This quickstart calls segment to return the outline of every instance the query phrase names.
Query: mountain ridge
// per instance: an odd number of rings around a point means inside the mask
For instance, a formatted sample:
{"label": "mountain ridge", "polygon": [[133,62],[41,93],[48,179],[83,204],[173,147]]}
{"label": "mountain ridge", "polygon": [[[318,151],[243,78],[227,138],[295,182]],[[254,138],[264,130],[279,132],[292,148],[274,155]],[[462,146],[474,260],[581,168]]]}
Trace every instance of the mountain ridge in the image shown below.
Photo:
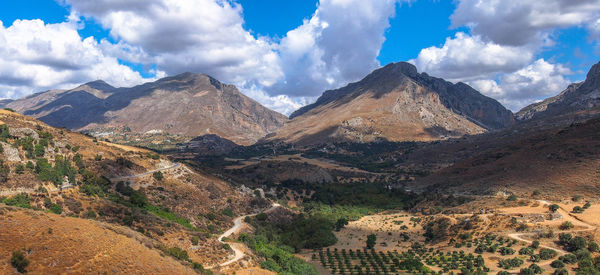
{"label": "mountain ridge", "polygon": [[251,144],[281,126],[287,118],[283,115],[264,107],[254,100],[244,95],[233,85],[224,84],[207,74],[184,73],[135,86],[116,88],[101,80],[92,81],[69,90],[51,90],[6,103],[4,106],[39,119],[51,125],[79,131],[85,130],[127,128],[134,132],[141,133],[156,131],[187,136],[198,136],[206,134],[215,134],[243,145]]}
{"label": "mountain ridge", "polygon": [[[317,101],[296,111],[290,116],[291,120],[274,134],[267,136],[266,140],[281,140],[296,143],[313,143],[330,139],[364,142],[382,138],[392,141],[428,141],[477,133],[503,128],[514,124],[513,114],[496,101],[483,95],[464,83],[453,84],[440,78],[431,77],[425,73],[419,74],[415,66],[405,62],[389,64],[374,71],[359,81],[338,89],[325,91]],[[301,137],[303,132],[307,133],[307,137]],[[322,120],[330,120],[329,124]]]}

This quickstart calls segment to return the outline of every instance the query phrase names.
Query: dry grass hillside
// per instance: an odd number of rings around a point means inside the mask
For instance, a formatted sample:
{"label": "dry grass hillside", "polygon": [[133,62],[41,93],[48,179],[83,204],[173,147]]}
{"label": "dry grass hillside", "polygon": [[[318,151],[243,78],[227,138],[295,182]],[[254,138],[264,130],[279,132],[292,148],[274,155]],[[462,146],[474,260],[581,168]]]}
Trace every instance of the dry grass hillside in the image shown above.
{"label": "dry grass hillside", "polygon": [[0,223],[2,227],[0,234],[0,273],[5,274],[17,273],[10,263],[10,258],[13,251],[23,251],[29,263],[25,270],[31,274],[61,274],[66,272],[74,274],[194,274],[194,270],[171,257],[165,256],[163,252],[155,248],[155,241],[126,227],[88,220],[29,210],[25,210],[13,207],[0,206]]}
{"label": "dry grass hillside", "polygon": [[[0,113],[0,201],[8,205],[48,212],[76,218],[68,221],[89,219],[124,226],[139,233],[160,244],[165,252],[185,264],[195,263],[212,266],[227,259],[231,251],[216,240],[216,235],[232,225],[232,218],[264,204],[259,198],[241,193],[222,180],[195,171],[182,164],[172,162],[157,154],[143,149],[97,141],[92,137],[52,127],[32,118],[2,109]],[[93,246],[85,243],[85,239],[79,242],[92,250]],[[5,229],[4,220],[0,226]]]}

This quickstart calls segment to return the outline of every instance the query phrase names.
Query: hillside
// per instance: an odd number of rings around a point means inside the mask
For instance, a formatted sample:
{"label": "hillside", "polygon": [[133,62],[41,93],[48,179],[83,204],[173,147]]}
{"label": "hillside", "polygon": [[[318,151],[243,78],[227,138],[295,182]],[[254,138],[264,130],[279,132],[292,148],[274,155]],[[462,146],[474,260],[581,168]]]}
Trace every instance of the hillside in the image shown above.
{"label": "hillside", "polygon": [[373,72],[360,81],[336,90],[326,91],[315,103],[299,109],[290,116],[291,120],[274,134],[267,136],[266,141],[282,141],[302,144],[321,143],[332,141],[368,142],[379,139],[385,139],[391,141],[428,141],[481,133],[509,126],[514,123],[513,115],[498,102],[481,94],[464,83],[455,84],[428,75],[424,73],[419,74],[412,64],[401,62],[390,64]]}
{"label": "hillside", "polygon": [[547,119],[551,120],[554,116],[598,109],[600,106],[600,62],[591,67],[584,82],[576,83],[569,85],[569,87],[557,95],[540,102],[532,104],[522,109],[516,115],[517,120]]}
{"label": "hillside", "polygon": [[17,100],[8,102],[3,106],[36,118],[56,127],[63,127],[76,131],[86,131],[103,136],[152,133],[169,134],[191,137],[212,134],[246,145],[251,144],[280,127],[286,119],[286,117],[263,106],[239,92],[235,86],[224,84],[209,76],[201,74],[184,73],[176,76],[164,78],[157,81],[129,88],[115,88],[100,80],[88,83],[70,90],[53,90],[36,94]]}
{"label": "hillside", "polygon": [[[65,223],[75,224],[79,227],[97,231],[98,223],[88,223],[87,219],[126,227],[143,235],[163,254],[172,256],[188,268],[193,262],[212,267],[228,258],[230,250],[217,241],[215,235],[232,225],[234,215],[253,211],[268,204],[263,200],[233,189],[227,182],[193,170],[185,165],[171,162],[166,158],[147,150],[104,142],[85,135],[51,127],[35,119],[5,110],[0,110],[0,202],[8,205],[45,212],[50,212],[70,217]],[[87,245],[85,253],[101,253],[107,247]],[[96,267],[100,269],[106,266],[106,261],[99,261]],[[90,240],[87,236],[81,236],[80,244]],[[80,268],[93,268],[95,264],[87,263]],[[0,226],[6,228],[8,220],[2,220]],[[39,235],[23,241],[34,242]],[[1,237],[18,237],[16,234]],[[150,263],[153,256],[147,256]]]}
{"label": "hillside", "polygon": [[0,223],[3,229],[0,235],[0,255],[1,260],[0,273],[5,274],[12,274],[14,269],[10,266],[10,258],[13,251],[19,251],[23,249],[30,264],[26,267],[26,271],[31,274],[60,274],[66,271],[79,274],[102,273],[125,274],[197,274],[191,268],[184,265],[172,257],[164,257],[159,249],[154,248],[154,240],[128,228],[94,221],[68,217],[64,217],[54,214],[28,210],[23,210],[13,207],[0,206]]}
{"label": "hillside", "polygon": [[447,192],[483,194],[493,194],[497,192],[513,192],[518,194],[525,195],[537,190],[548,197],[557,199],[578,194],[586,194],[590,196],[596,196],[600,191],[596,184],[600,171],[600,119],[596,118],[580,123],[575,123],[569,126],[523,133],[519,135],[507,136],[504,144],[490,139],[501,136],[492,136],[485,140],[466,142],[455,147],[473,146],[481,149],[465,159],[418,180],[409,186],[415,190],[443,190]]}

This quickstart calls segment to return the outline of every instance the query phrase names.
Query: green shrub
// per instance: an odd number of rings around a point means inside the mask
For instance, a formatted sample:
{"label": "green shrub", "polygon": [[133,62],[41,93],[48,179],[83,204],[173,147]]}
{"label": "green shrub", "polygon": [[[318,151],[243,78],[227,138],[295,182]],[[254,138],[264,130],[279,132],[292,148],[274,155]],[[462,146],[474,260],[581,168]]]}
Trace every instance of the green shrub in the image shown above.
{"label": "green shrub", "polygon": [[566,230],[571,229],[575,226],[569,221],[567,221],[563,222],[560,226],[560,229],[562,230]]}
{"label": "green shrub", "polygon": [[374,248],[374,247],[376,243],[377,237],[375,234],[371,234],[367,236],[366,245],[367,248],[370,249]]}
{"label": "green shrub", "polygon": [[51,206],[49,208],[50,212],[54,213],[55,214],[61,214],[63,210],[62,210],[61,206],[60,206],[57,204],[51,204]]}
{"label": "green shrub", "polygon": [[14,206],[24,208],[31,208],[29,195],[26,193],[21,193],[5,199],[2,202],[7,205],[12,206]]}
{"label": "green shrub", "polygon": [[515,268],[520,266],[525,262],[521,259],[516,257],[515,258],[505,259],[499,261],[498,264],[501,268],[508,269],[510,269]]}
{"label": "green shrub", "polygon": [[25,169],[25,168],[22,164],[18,164],[15,169],[15,173],[19,174],[23,174]]}
{"label": "green shrub", "polygon": [[556,268],[563,268],[565,266],[565,262],[564,264],[563,262],[559,260],[557,260],[553,261],[550,265],[551,267]]}
{"label": "green shrub", "polygon": [[188,261],[189,259],[189,257],[188,252],[178,247],[172,247],[167,250],[167,252],[169,255],[174,257],[182,261]]}
{"label": "green shrub", "polygon": [[553,258],[557,256],[557,252],[555,250],[551,249],[548,249],[544,248],[540,250],[539,255],[541,260],[548,260]]}
{"label": "green shrub", "polygon": [[91,210],[87,212],[86,217],[90,219],[96,219],[97,215],[95,211]]}
{"label": "green shrub", "polygon": [[560,208],[559,205],[555,204],[553,204],[549,206],[549,210],[552,212],[555,212]]}
{"label": "green shrub", "polygon": [[199,241],[199,238],[197,236],[193,236],[191,239],[191,243],[194,245],[198,245]]}
{"label": "green shrub", "polygon": [[511,195],[507,197],[507,201],[516,201],[518,199],[516,195],[512,194]]}
{"label": "green shrub", "polygon": [[12,254],[10,261],[12,266],[20,273],[26,273],[26,268],[29,264],[30,262],[25,256],[23,252],[19,251],[13,251]]}
{"label": "green shrub", "polygon": [[226,208],[221,212],[225,215],[231,217],[235,216],[234,215],[233,209],[228,207],[229,208]]}
{"label": "green shrub", "polygon": [[161,181],[162,181],[164,177],[162,172],[161,171],[157,171],[153,173],[153,176],[156,180]]}

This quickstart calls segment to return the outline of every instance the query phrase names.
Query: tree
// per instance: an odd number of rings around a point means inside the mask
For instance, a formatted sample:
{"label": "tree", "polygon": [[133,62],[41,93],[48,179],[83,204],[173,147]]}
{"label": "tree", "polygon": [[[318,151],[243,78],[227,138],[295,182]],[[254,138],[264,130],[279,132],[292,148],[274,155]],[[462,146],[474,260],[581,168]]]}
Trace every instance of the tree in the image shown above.
{"label": "tree", "polygon": [[507,197],[507,201],[515,201],[517,200],[517,196],[513,194],[511,194],[511,195]]}
{"label": "tree", "polygon": [[560,225],[560,229],[565,230],[567,230],[573,228],[574,226],[571,222],[567,221],[564,222]]}
{"label": "tree", "polygon": [[565,265],[562,261],[558,260],[553,261],[550,265],[551,267],[556,268],[563,268]]}
{"label": "tree", "polygon": [[536,249],[538,248],[540,244],[538,240],[534,240],[530,246],[531,248]]}
{"label": "tree", "polygon": [[553,258],[557,256],[558,253],[554,250],[553,249],[549,249],[543,248],[545,249],[541,249],[539,253],[539,256],[541,260],[548,260]]}
{"label": "tree", "polygon": [[18,164],[15,169],[15,173],[19,174],[23,174],[25,169],[25,168],[22,164]]}
{"label": "tree", "polygon": [[588,200],[588,203],[587,201],[585,205],[584,203],[583,209],[587,209],[592,206],[591,205],[591,204]]}
{"label": "tree", "polygon": [[367,236],[366,245],[366,246],[368,249],[372,249],[375,247],[377,236],[375,234],[371,234]]}
{"label": "tree", "polygon": [[162,181],[164,177],[162,172],[161,171],[157,171],[153,173],[153,176],[156,180],[161,181]]}
{"label": "tree", "polygon": [[591,252],[598,252],[600,250],[600,246],[594,241],[590,241],[588,245],[588,250]]}
{"label": "tree", "polygon": [[569,246],[568,244],[569,251],[575,251],[581,249],[583,249],[587,247],[587,242],[585,238],[581,237],[577,236],[579,237],[575,237],[569,241]]}
{"label": "tree", "polygon": [[343,218],[340,218],[336,221],[335,228],[336,231],[340,231],[343,228],[348,224],[348,219],[345,217],[341,217]]}
{"label": "tree", "polygon": [[555,212],[560,208],[559,205],[555,204],[553,204],[549,206],[549,210],[552,212]]}
{"label": "tree", "polygon": [[30,262],[29,261],[21,251],[13,251],[12,254],[11,259],[10,261],[12,266],[20,273],[26,273],[26,268],[29,264]]}
{"label": "tree", "polygon": [[583,213],[584,211],[584,209],[583,208],[579,206],[575,206],[572,211],[574,213]]}

